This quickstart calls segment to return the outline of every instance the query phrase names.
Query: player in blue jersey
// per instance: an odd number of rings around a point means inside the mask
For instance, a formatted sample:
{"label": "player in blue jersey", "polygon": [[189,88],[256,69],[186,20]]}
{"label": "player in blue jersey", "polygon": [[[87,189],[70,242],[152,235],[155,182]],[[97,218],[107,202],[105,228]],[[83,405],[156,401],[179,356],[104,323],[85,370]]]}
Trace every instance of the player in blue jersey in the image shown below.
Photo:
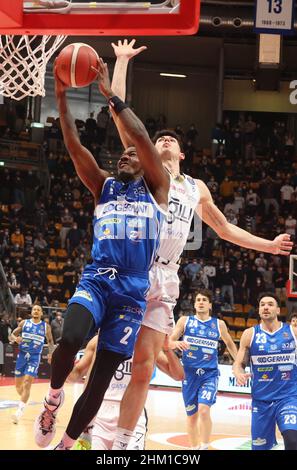
{"label": "player in blue jersey", "polygon": [[[233,366],[233,371],[239,385],[244,385],[251,376],[252,414],[252,422],[251,429],[253,450],[270,450],[277,444],[275,432],[277,425],[284,439],[285,450],[297,450],[297,367],[296,363],[297,327],[278,321],[280,311],[278,298],[273,294],[269,292],[259,295],[259,308],[260,324],[245,330],[241,338],[239,351]],[[245,368],[250,359],[251,373],[245,373]]]}
{"label": "player in blue jersey", "polygon": [[[225,322],[216,318],[210,316],[212,295],[211,291],[205,290],[199,290],[196,296],[194,305],[196,313],[194,316],[182,316],[178,321],[171,337],[173,347],[177,348],[183,352],[182,359],[185,375],[182,387],[182,391],[187,415],[187,429],[191,447],[193,449],[206,450],[209,446],[212,424],[210,414],[210,408],[216,401],[217,388],[219,372],[218,365],[218,343],[220,339],[225,343],[232,357],[235,359],[237,351],[236,347],[227,329]],[[182,341],[176,341],[182,336]]]}
{"label": "player in blue jersey", "polygon": [[[174,132],[165,128],[154,137],[154,141],[164,166],[170,174],[169,208],[166,222],[162,228],[160,245],[155,262],[150,272],[150,281],[151,285],[147,300],[147,307],[144,319],[137,339],[133,360],[132,377],[122,400],[118,432],[113,446],[113,450],[123,450],[128,444],[129,440],[145,402],[151,377],[158,354],[162,347],[166,334],[171,335],[174,325],[173,310],[179,296],[178,262],[187,241],[193,216],[195,211],[222,239],[246,248],[276,254],[289,255],[293,245],[288,234],[281,234],[272,241],[258,237],[228,222],[224,215],[215,205],[210,192],[205,183],[181,172],[180,163],[184,156],[179,136]],[[125,100],[125,80],[129,60],[143,48],[133,49],[136,40],[129,42],[125,40],[112,45],[114,49],[117,59],[114,70],[113,87],[121,98]],[[118,129],[123,144],[126,149],[133,143],[121,128],[121,124],[114,115],[114,121]]]}
{"label": "player in blue jersey", "polygon": [[16,413],[12,415],[12,421],[17,425],[24,412],[25,407],[29,399],[31,387],[34,380],[37,375],[44,343],[46,337],[49,352],[48,359],[50,363],[52,353],[54,349],[54,343],[50,326],[45,322],[41,320],[43,313],[42,308],[38,305],[33,305],[31,312],[31,319],[22,320],[16,329],[14,329],[10,336],[10,341],[19,344],[19,351],[16,362],[15,373],[15,384],[17,392],[21,398]]}
{"label": "player in blue jersey", "polygon": [[70,300],[65,319],[62,338],[53,356],[50,388],[41,413],[35,421],[35,441],[41,447],[47,447],[55,435],[55,421],[58,409],[63,403],[63,385],[73,366],[75,356],[87,336],[92,330],[100,328],[100,339],[96,358],[88,385],[75,406],[65,434],[58,448],[62,450],[70,447],[97,412],[113,374],[121,362],[132,356],[134,345],[146,307],[145,296],[149,286],[149,270],[155,258],[159,242],[160,228],[168,206],[169,175],[164,169],[155,147],[152,143],[143,124],[127,106],[111,90],[107,65],[100,59],[100,89],[112,108],[135,147],[127,147],[118,163],[118,178],[112,178],[107,172],[100,169],[91,153],[81,145],[75,124],[69,110],[66,95],[66,88],[56,75],[56,95],[64,141],[79,177],[94,196],[94,217],[93,221],[94,235],[92,253],[93,263],[85,267],[81,280],[73,296]]}

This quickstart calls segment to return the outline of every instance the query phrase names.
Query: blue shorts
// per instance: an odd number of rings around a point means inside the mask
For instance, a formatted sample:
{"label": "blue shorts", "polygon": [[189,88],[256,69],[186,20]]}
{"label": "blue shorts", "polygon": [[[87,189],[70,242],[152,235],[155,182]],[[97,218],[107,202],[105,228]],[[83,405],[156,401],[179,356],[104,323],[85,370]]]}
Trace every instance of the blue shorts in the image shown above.
{"label": "blue shorts", "polygon": [[251,428],[252,440],[252,450],[270,450],[273,446],[277,444],[275,432],[276,432],[276,423],[281,433],[287,430],[293,430],[297,431],[297,395],[270,402],[259,400],[252,400],[252,424]]}
{"label": "blue shorts", "polygon": [[41,356],[40,354],[31,354],[27,352],[20,351],[18,354],[16,362],[15,373],[15,377],[21,377],[25,375],[29,375],[35,378],[38,374],[38,370],[40,362]]}
{"label": "blue shorts", "polygon": [[98,349],[110,350],[122,354],[127,358],[132,356],[136,340],[142,321],[146,307],[146,302],[145,297],[149,287],[148,274],[130,272],[117,268],[118,272],[113,272],[108,268],[94,263],[85,267],[82,277],[72,298],[70,299],[69,304],[76,303],[80,304],[87,308],[91,313],[94,319],[96,331],[100,328],[100,336],[98,344]]}
{"label": "blue shorts", "polygon": [[185,372],[185,379],[182,385],[182,392],[187,415],[190,416],[194,414],[198,411],[199,404],[204,404],[210,407],[216,402],[216,398],[218,385],[218,376],[217,372],[206,373],[201,376],[198,375],[196,369],[186,369]]}

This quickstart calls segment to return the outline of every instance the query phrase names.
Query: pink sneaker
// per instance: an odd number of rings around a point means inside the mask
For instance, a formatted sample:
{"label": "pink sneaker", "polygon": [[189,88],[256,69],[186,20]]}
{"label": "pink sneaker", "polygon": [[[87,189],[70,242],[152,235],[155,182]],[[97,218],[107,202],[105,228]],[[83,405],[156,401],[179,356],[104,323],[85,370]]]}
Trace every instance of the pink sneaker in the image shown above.
{"label": "pink sneaker", "polygon": [[57,413],[59,409],[63,404],[64,400],[64,392],[62,389],[60,396],[60,401],[58,405],[53,404],[48,402],[45,398],[42,412],[38,416],[35,421],[34,428],[35,441],[38,446],[43,448],[48,446],[51,442],[55,435],[56,429],[55,422]]}

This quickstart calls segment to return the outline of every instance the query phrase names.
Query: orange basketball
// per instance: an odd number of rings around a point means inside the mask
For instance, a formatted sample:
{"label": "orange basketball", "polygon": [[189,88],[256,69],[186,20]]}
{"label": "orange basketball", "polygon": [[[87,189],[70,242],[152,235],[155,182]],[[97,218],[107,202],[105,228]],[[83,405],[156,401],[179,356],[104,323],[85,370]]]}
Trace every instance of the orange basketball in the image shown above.
{"label": "orange basketball", "polygon": [[70,87],[78,88],[87,86],[95,80],[98,74],[91,67],[98,68],[98,55],[94,49],[88,45],[83,43],[72,43],[61,50],[56,60],[56,67],[57,75],[64,84]]}

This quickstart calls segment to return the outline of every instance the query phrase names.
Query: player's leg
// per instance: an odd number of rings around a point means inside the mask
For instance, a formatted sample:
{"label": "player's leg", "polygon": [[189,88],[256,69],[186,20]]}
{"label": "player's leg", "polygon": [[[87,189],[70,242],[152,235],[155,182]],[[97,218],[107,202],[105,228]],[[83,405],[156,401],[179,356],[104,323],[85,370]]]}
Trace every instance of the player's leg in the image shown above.
{"label": "player's leg", "polygon": [[25,375],[24,377],[22,394],[21,397],[21,401],[26,404],[28,402],[30,395],[31,387],[35,377],[31,375]]}
{"label": "player's leg", "polygon": [[266,402],[258,400],[252,400],[252,417],[251,424],[252,450],[269,450],[273,448],[277,443],[275,432],[276,430],[276,425],[275,406],[270,402]]}
{"label": "player's leg", "polygon": [[122,399],[121,404],[120,416],[118,423],[118,429],[112,450],[117,450],[127,448],[130,439],[132,438],[134,429],[145,405],[150,382],[159,352],[162,348],[165,338],[165,334],[142,325],[139,333],[134,352],[131,379]]}
{"label": "player's leg", "polygon": [[101,405],[106,391],[113,375],[117,369],[120,363],[126,359],[124,355],[111,351],[101,350],[97,352],[97,356],[93,366],[89,381],[83,393],[77,401],[74,407],[70,421],[62,439],[56,448],[56,450],[65,450],[70,449],[83,430],[93,419]]}
{"label": "player's leg", "polygon": [[195,414],[187,415],[187,431],[191,449],[198,449],[199,447],[199,439],[198,418],[198,412],[193,413]]}
{"label": "player's leg", "polygon": [[282,435],[284,440],[285,450],[297,450],[297,396],[293,396],[279,401],[276,408],[276,416],[277,424]]}
{"label": "player's leg", "polygon": [[[20,396],[21,398],[23,390],[24,379],[26,372],[25,373],[27,362],[25,355],[22,351],[20,351],[17,357],[15,371],[15,384],[17,392]],[[11,417],[12,421],[14,424],[18,424],[20,417],[22,416],[24,407],[25,407],[25,403],[23,403],[21,399],[19,403],[18,402],[18,407],[15,413],[13,413]]]}
{"label": "player's leg", "polygon": [[19,396],[21,397],[23,389],[23,386],[24,376],[20,376],[22,377],[15,377],[15,384],[16,390]]}
{"label": "player's leg", "polygon": [[175,304],[175,300],[178,296],[178,289],[179,281],[176,273],[153,265],[150,275],[151,286],[146,311],[136,344],[133,358],[132,373],[132,377],[121,402],[121,408],[116,438],[113,446],[113,450],[126,448],[133,435],[133,431],[145,405],[149,385],[159,352],[162,348],[166,334],[171,334],[174,325],[173,312],[173,308]]}
{"label": "player's leg", "polygon": [[217,376],[204,378],[204,376],[202,376],[198,394],[198,411],[199,419],[200,445],[200,449],[204,450],[208,449],[210,441],[212,426],[210,411],[211,406],[216,402],[216,398],[218,385],[218,380]]}
{"label": "player's leg", "polygon": [[76,354],[95,324],[94,319],[90,311],[83,305],[76,303],[72,303],[68,307],[64,323],[62,337],[60,343],[53,353],[51,365],[51,381],[49,391],[45,399],[43,408],[35,422],[35,443],[41,447],[45,447],[49,445],[55,434],[55,422],[58,410],[62,405],[64,401],[64,393],[62,388],[66,379],[73,367]]}
{"label": "player's leg", "polygon": [[198,411],[199,423],[200,445],[200,449],[202,450],[206,450],[209,446],[210,439],[212,428],[212,423],[210,413],[210,406],[200,403],[199,406]]}
{"label": "player's leg", "polygon": [[147,414],[145,409],[143,409],[143,411],[135,427],[133,436],[128,445],[127,450],[144,450],[145,448],[145,442],[147,430],[148,423],[148,419]]}

